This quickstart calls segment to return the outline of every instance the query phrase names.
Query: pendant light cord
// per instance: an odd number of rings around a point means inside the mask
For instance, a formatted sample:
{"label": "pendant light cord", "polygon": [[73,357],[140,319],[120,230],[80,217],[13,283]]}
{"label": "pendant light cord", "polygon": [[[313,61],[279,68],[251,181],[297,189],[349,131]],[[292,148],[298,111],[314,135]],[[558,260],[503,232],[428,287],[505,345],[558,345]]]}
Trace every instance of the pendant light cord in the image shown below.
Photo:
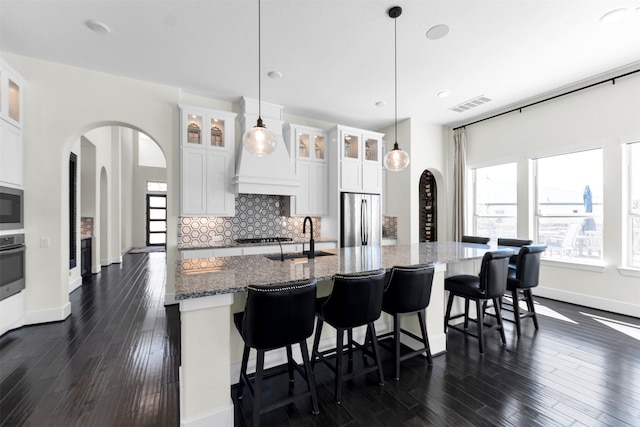
{"label": "pendant light cord", "polygon": [[398,94],[397,85],[397,16],[394,20],[394,93],[395,125],[395,144],[397,147],[397,126],[398,128],[397,121],[397,92]]}
{"label": "pendant light cord", "polygon": [[258,73],[259,77],[258,81],[259,85],[259,118],[261,118],[261,2],[262,1],[258,0],[258,55],[258,62],[259,60],[258,69]]}

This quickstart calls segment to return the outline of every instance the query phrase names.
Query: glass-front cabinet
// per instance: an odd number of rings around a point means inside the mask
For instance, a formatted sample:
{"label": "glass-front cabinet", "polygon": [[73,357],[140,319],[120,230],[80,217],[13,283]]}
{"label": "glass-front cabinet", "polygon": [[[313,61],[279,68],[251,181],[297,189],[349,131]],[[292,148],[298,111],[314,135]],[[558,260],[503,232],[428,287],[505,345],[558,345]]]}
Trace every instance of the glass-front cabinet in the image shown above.
{"label": "glass-front cabinet", "polygon": [[328,210],[328,174],[325,142],[326,138],[324,131],[320,129],[287,123],[284,127],[284,139],[294,165],[297,176],[300,180],[301,188],[297,196],[291,196],[289,203],[289,216],[304,216],[308,215],[317,216],[325,215]]}
{"label": "glass-front cabinet", "polygon": [[332,144],[336,143],[337,147],[339,170],[338,174],[339,186],[339,191],[358,192],[380,194],[382,189],[382,168],[381,155],[383,134],[375,132],[338,125],[329,130],[329,138]]}
{"label": "glass-front cabinet", "polygon": [[22,79],[5,64],[0,64],[0,117],[15,126],[22,128]]}
{"label": "glass-front cabinet", "polygon": [[181,131],[180,157],[181,161],[181,191],[180,214],[186,216],[235,216],[235,194],[231,180],[235,172],[235,113],[206,109],[194,106],[180,105]]}
{"label": "glass-front cabinet", "polygon": [[[187,133],[183,135],[183,144],[188,146],[213,147],[225,148],[229,144],[233,145],[234,141],[229,141],[225,132],[227,119],[225,119],[226,114],[211,112],[204,114],[200,112],[193,111],[189,114],[183,115],[183,127]],[[234,125],[233,121],[230,125]]]}

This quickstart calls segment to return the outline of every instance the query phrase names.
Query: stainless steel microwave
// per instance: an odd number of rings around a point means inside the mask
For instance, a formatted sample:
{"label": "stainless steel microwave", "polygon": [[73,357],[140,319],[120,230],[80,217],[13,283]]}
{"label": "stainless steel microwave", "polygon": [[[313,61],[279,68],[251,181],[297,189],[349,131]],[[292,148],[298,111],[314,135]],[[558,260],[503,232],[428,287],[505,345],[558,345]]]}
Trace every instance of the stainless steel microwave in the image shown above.
{"label": "stainless steel microwave", "polygon": [[24,228],[24,205],[23,190],[8,187],[0,186],[0,230],[16,230]]}

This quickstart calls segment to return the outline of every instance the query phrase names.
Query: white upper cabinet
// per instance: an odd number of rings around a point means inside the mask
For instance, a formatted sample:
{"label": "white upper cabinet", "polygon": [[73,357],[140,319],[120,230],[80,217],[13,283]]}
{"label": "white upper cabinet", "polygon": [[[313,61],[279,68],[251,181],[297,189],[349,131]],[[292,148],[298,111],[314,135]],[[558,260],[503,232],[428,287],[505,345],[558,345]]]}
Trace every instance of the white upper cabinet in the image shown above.
{"label": "white upper cabinet", "polygon": [[7,186],[22,188],[24,183],[24,169],[23,165],[24,159],[23,128],[23,79],[4,62],[0,60],[0,183]]}
{"label": "white upper cabinet", "polygon": [[23,80],[9,66],[0,61],[0,118],[13,125],[22,128],[23,104],[23,90],[22,92]]}
{"label": "white upper cabinet", "polygon": [[326,136],[324,130],[299,125],[285,124],[284,129],[284,138],[291,158],[294,163],[296,175],[300,181],[301,189],[297,196],[291,196],[289,215],[294,216],[320,216],[328,214],[328,178],[327,159],[325,142]]}
{"label": "white upper cabinet", "polygon": [[235,171],[235,113],[207,109],[184,105],[180,105],[181,131],[180,157],[181,161],[181,216],[235,216],[235,193],[232,182]]}
{"label": "white upper cabinet", "polygon": [[339,191],[372,193],[380,194],[382,190],[382,140],[383,134],[375,132],[337,125],[329,131],[329,138],[332,144],[337,147],[335,151],[338,155],[338,178]]}

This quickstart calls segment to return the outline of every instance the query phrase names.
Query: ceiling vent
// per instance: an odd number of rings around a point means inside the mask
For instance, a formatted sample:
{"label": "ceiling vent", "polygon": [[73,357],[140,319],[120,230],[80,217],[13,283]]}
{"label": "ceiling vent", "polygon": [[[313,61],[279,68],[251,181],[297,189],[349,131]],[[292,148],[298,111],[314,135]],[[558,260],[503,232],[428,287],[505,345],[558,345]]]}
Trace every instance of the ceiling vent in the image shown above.
{"label": "ceiling vent", "polygon": [[449,110],[457,112],[463,112],[469,110],[473,108],[491,101],[491,99],[484,96],[485,95],[481,95],[476,97],[457,105],[453,107],[449,108]]}

